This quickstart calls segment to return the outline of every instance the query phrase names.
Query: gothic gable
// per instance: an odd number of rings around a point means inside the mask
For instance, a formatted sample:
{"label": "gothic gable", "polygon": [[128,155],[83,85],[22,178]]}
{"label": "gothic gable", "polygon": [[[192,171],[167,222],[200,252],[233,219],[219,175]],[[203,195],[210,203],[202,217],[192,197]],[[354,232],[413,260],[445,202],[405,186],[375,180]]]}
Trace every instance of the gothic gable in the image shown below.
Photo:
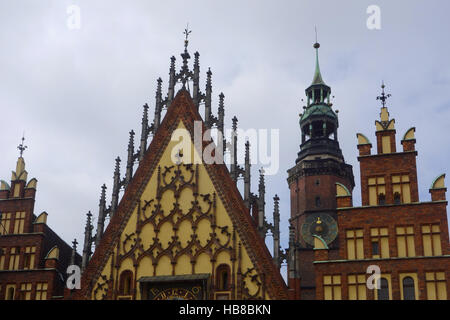
{"label": "gothic gable", "polygon": [[[177,142],[170,139],[175,129],[186,129],[193,138],[194,121],[202,121],[187,91],[183,90],[177,94],[147,151],[144,158],[127,188],[115,214],[107,228],[103,237],[82,277],[82,289],[76,296],[86,299],[115,299],[126,298],[135,299],[158,298],[174,295],[197,298],[213,299],[226,297],[234,299],[287,299],[287,292],[285,284],[253,222],[237,188],[224,164],[195,164],[176,162],[171,158]],[[190,140],[194,156],[201,154]],[[202,150],[211,142],[203,142]],[[174,288],[171,284],[176,283],[182,285]]]}

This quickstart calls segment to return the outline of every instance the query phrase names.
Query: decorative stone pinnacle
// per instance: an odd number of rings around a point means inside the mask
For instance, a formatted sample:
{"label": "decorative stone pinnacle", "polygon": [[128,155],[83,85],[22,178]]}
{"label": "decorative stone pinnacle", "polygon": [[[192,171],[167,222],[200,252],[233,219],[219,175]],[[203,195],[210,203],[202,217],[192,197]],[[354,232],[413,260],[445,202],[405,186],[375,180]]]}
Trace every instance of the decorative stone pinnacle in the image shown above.
{"label": "decorative stone pinnacle", "polygon": [[237,124],[238,120],[236,116],[235,115],[232,119],[232,127],[233,131],[236,131],[237,129]]}
{"label": "decorative stone pinnacle", "polygon": [[129,133],[130,136],[129,141],[129,146],[132,145],[133,145],[134,137],[135,133],[134,130],[131,130]]}
{"label": "decorative stone pinnacle", "polygon": [[75,238],[72,243],[73,244],[73,248],[72,246],[73,250],[77,251],[76,250],[77,246],[78,242],[77,242],[76,238]]}

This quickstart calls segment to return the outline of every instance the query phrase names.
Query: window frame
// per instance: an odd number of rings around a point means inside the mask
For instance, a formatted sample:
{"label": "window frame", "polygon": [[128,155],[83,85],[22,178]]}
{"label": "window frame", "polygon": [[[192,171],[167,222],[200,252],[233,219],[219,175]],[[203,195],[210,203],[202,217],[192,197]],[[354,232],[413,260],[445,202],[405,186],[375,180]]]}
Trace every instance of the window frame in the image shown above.
{"label": "window frame", "polygon": [[[323,275],[322,280],[324,300],[342,300],[342,278],[340,274],[334,274],[332,275]],[[325,289],[330,288],[331,292],[331,299],[327,299],[326,294],[327,290]],[[328,279],[330,279],[329,283],[327,283],[326,279],[330,278]],[[338,298],[336,298],[338,291],[339,293]]]}

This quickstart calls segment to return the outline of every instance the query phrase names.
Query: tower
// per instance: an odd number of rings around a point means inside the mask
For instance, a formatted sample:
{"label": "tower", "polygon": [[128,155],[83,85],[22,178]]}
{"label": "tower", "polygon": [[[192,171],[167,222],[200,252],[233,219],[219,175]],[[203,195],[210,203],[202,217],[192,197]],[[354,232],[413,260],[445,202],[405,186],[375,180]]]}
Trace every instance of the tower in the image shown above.
{"label": "tower", "polygon": [[318,53],[320,44],[315,42],[316,58],[315,71],[312,83],[305,91],[307,104],[304,108],[304,113],[300,114],[301,144],[294,167],[288,170],[288,184],[290,189],[291,207],[291,225],[294,231],[294,238],[289,247],[289,286],[295,297],[305,299],[315,299],[315,279],[313,267],[315,240],[320,240],[329,247],[331,257],[340,244],[336,241],[337,234],[336,201],[336,183],[340,184],[351,192],[354,186],[354,179],[351,165],[346,164],[339,145],[337,131],[339,125],[337,111],[333,111],[330,100],[331,88],[324,82],[320,71]]}

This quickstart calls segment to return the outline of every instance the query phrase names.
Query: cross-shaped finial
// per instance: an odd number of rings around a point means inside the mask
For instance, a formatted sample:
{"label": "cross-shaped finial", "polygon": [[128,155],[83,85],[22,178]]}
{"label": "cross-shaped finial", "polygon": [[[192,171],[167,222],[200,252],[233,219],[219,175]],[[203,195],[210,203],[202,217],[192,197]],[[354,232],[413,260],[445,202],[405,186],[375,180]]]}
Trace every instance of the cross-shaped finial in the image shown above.
{"label": "cross-shaped finial", "polygon": [[74,239],[73,243],[72,241],[73,247],[76,251],[77,245],[78,243],[76,239]]}
{"label": "cross-shaped finial", "polygon": [[381,100],[382,102],[383,107],[385,107],[386,103],[386,100],[391,97],[391,94],[385,94],[385,89],[384,91],[385,85],[383,80],[382,84],[381,89],[382,87],[382,92],[381,96],[377,96],[376,100]]}
{"label": "cross-shaped finial", "polygon": [[24,145],[24,141],[25,139],[23,134],[22,140],[21,138],[22,142],[17,148],[19,149],[20,153],[20,157],[22,157],[23,153],[23,152],[27,147],[28,146]]}
{"label": "cross-shaped finial", "polygon": [[193,31],[189,30],[189,26],[188,22],[185,31],[184,29],[185,39],[185,49],[187,49],[188,43],[188,38],[189,34]]}

